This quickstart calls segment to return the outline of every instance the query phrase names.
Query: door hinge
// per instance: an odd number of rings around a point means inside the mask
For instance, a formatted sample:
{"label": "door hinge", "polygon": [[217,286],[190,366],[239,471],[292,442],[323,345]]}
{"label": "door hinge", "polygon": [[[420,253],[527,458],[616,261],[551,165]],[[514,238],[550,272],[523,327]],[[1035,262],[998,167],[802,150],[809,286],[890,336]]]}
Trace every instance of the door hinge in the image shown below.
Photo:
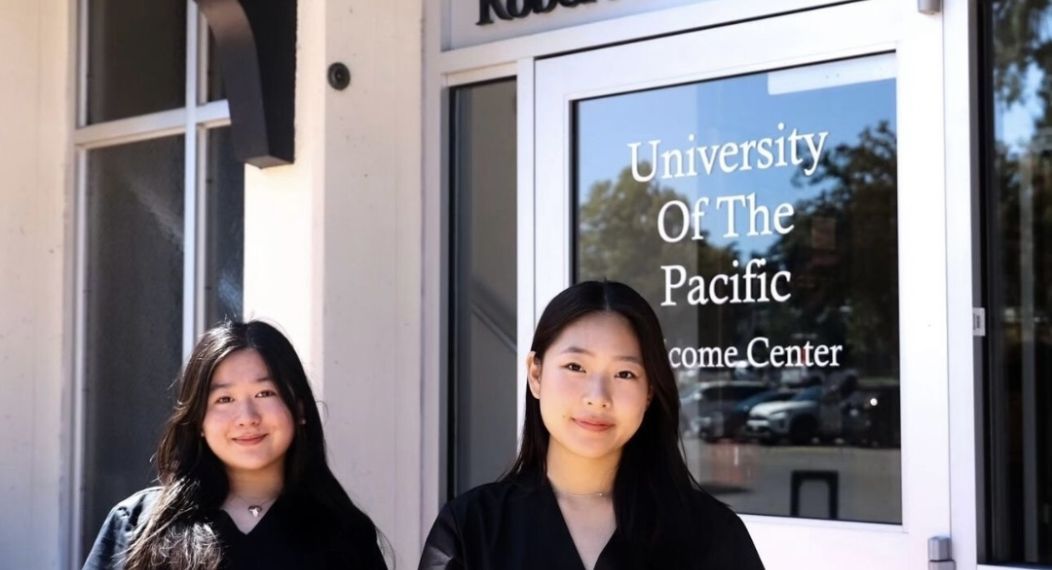
{"label": "door hinge", "polygon": [[942,5],[942,0],[917,0],[917,8],[920,13],[931,15],[941,13]]}
{"label": "door hinge", "polygon": [[952,558],[951,545],[951,539],[947,536],[937,536],[929,539],[928,544],[929,570],[955,570],[955,563]]}
{"label": "door hinge", "polygon": [[972,322],[972,328],[973,336],[980,337],[985,337],[986,333],[986,321],[985,308],[981,307],[973,307]]}

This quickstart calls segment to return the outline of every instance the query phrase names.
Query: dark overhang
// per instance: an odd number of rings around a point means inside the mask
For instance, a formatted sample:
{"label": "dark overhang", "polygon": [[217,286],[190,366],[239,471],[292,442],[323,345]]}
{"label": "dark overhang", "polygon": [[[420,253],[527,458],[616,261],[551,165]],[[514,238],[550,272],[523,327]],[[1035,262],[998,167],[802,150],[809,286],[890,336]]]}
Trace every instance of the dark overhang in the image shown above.
{"label": "dark overhang", "polygon": [[297,0],[197,0],[216,41],[221,72],[229,102],[234,153],[239,160],[262,168],[293,163],[294,159],[294,143]]}

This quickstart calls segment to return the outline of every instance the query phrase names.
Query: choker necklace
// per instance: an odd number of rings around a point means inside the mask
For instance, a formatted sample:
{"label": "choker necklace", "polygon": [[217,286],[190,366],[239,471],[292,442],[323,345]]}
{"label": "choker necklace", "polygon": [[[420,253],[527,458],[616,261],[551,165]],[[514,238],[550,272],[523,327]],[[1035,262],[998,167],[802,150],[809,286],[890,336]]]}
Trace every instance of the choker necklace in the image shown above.
{"label": "choker necklace", "polygon": [[574,493],[559,491],[555,494],[560,495],[574,497],[595,497],[599,498],[611,495],[611,491],[606,491],[590,493]]}
{"label": "choker necklace", "polygon": [[557,489],[552,485],[553,492],[558,496],[560,495],[566,497],[593,497],[600,498],[612,495],[612,491],[605,491],[586,493],[577,493],[569,492]]}

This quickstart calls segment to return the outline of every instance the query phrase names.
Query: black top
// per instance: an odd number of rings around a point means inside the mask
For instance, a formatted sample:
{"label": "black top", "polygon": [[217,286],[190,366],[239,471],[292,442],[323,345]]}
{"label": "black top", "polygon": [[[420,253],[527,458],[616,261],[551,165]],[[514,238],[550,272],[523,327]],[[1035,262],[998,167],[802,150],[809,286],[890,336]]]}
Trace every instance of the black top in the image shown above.
{"label": "black top", "polygon": [[[442,509],[428,537],[419,566],[419,570],[567,570],[584,568],[550,485],[545,481],[522,478],[512,481],[503,481],[477,487],[453,500]],[[594,570],[612,570],[644,568],[714,570],[763,570],[763,565],[744,525],[735,513],[703,491],[697,489],[692,496],[693,521],[691,532],[696,538],[686,553],[665,553],[689,561],[686,565],[655,559],[655,554],[642,555],[629,538],[616,531],[599,556]]]}
{"label": "black top", "polygon": [[[225,511],[218,509],[208,515],[208,520],[222,544],[222,570],[315,569],[387,569],[379,549],[375,529],[364,529],[335,540],[327,539],[325,529],[311,522],[318,509],[311,509],[282,494],[249,533],[242,533]],[[123,570],[123,555],[130,544],[138,525],[145,522],[153,505],[160,493],[160,488],[152,488],[136,493],[113,508],[103,525],[84,566],[84,570]]]}

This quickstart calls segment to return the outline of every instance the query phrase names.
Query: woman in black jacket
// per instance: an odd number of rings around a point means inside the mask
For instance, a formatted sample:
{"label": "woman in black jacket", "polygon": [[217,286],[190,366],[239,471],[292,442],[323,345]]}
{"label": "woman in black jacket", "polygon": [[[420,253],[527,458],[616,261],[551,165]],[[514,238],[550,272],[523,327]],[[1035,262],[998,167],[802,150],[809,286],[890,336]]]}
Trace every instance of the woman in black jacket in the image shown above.
{"label": "woman in black jacket", "polygon": [[187,570],[295,568],[344,569],[386,569],[374,524],[352,502],[327,465],[321,421],[302,364],[288,340],[271,325],[256,321],[245,323],[228,323],[205,332],[181,374],[178,399],[155,456],[161,486],[138,492],[116,506],[107,518],[85,563],[84,569],[156,569]]}
{"label": "woman in black jacket", "polygon": [[527,360],[528,386],[521,449],[512,469],[500,481],[473,489],[444,506],[430,532],[420,564],[421,570],[632,569],[762,570],[763,565],[740,518],[697,486],[688,470],[678,444],[678,396],[658,320],[645,300],[624,283],[589,281],[572,286],[551,300],[540,319]]}

